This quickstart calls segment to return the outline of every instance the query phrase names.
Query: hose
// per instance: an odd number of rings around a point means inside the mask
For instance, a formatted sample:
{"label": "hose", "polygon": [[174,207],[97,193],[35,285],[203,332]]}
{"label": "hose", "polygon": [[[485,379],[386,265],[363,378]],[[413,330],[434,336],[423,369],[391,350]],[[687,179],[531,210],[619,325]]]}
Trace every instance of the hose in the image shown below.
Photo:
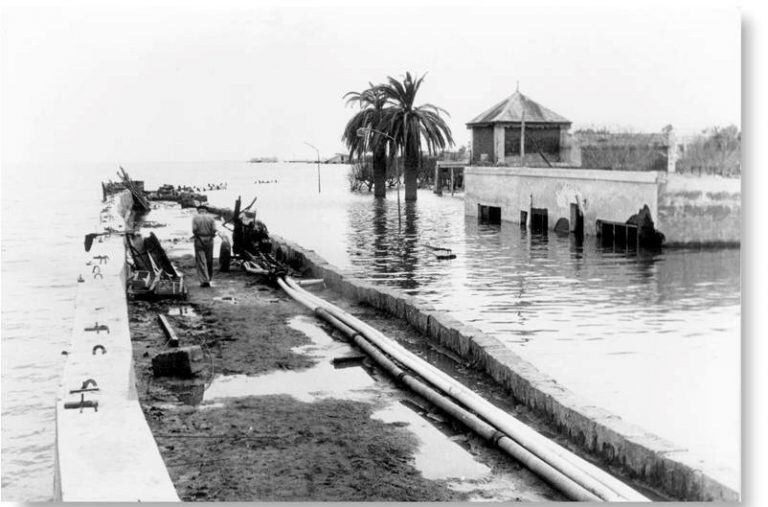
{"label": "hose", "polygon": [[291,297],[321,316],[325,313],[352,330],[405,366],[416,372],[429,383],[479,415],[509,438],[500,440],[510,440],[517,446],[532,454],[549,466],[598,498],[607,501],[649,501],[648,499],[617,479],[551,441],[496,407],[443,372],[416,356],[368,325],[335,306],[305,291],[291,278],[287,277],[277,282]]}

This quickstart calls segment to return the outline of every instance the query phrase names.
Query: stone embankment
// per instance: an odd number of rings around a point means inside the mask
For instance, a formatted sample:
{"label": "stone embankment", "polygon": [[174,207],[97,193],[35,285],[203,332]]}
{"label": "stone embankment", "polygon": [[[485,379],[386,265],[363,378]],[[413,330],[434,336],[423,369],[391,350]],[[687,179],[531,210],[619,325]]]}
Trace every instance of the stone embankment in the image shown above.
{"label": "stone embankment", "polygon": [[273,235],[274,251],[277,258],[310,272],[313,277],[322,278],[329,287],[351,301],[363,303],[406,321],[423,335],[468,360],[508,390],[514,399],[527,407],[585,452],[626,477],[639,482],[671,498],[701,501],[737,501],[740,497],[739,486],[713,476],[719,471],[710,469],[694,454],[623,420],[614,414],[588,403],[518,356],[494,337],[473,327],[462,324],[449,315],[398,291],[369,284],[330,264],[315,253]]}

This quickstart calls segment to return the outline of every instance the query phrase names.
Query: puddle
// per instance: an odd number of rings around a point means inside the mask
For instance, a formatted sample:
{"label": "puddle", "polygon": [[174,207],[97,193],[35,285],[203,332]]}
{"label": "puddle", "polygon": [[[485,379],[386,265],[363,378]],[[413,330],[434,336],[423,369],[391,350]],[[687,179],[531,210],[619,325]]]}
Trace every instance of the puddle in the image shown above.
{"label": "puddle", "polygon": [[333,398],[374,403],[378,409],[372,414],[372,418],[401,426],[416,437],[418,446],[414,453],[414,467],[428,480],[445,480],[451,489],[469,494],[470,501],[552,500],[539,494],[525,480],[503,472],[495,472],[487,465],[480,462],[467,448],[469,444],[464,434],[446,434],[439,427],[445,421],[440,415],[429,413],[429,405],[418,398],[401,391],[390,382],[378,380],[364,367],[338,367],[339,364],[353,363],[361,358],[361,352],[346,343],[334,340],[311,316],[296,316],[289,320],[288,325],[306,335],[312,342],[292,350],[317,359],[316,366],[300,371],[279,371],[257,376],[238,375],[218,376],[198,400],[201,390],[196,385],[184,393],[189,401],[197,401],[197,410],[208,410],[222,407],[226,398],[287,394],[302,402],[313,402],[320,399]]}
{"label": "puddle", "polygon": [[415,466],[425,478],[433,480],[448,479],[457,479],[461,481],[481,479],[490,476],[491,472],[490,468],[476,461],[472,454],[418,414],[401,403],[394,403],[382,410],[375,412],[372,417],[388,423],[406,423],[406,428],[417,436],[419,443],[419,447],[414,456]]}
{"label": "puddle", "polygon": [[346,343],[335,341],[320,327],[312,317],[298,316],[289,320],[289,326],[305,334],[313,342],[309,344],[294,348],[295,352],[305,354],[318,360],[317,364],[309,369],[298,371],[279,371],[257,376],[240,375],[222,376],[216,378],[204,395],[203,402],[209,402],[225,398],[282,394],[289,394],[301,401],[310,402],[324,398],[334,398],[366,400],[372,397],[376,382],[363,368],[352,368],[336,369],[332,362],[334,358],[356,355],[356,351]]}
{"label": "puddle", "polygon": [[200,316],[195,312],[193,307],[189,305],[171,305],[168,309],[167,315],[175,316],[194,317]]}
{"label": "puddle", "polygon": [[189,381],[180,380],[178,381],[169,381],[166,385],[167,389],[175,393],[182,405],[192,406],[199,405],[204,400],[205,384],[202,382],[195,381],[190,383]]}
{"label": "puddle", "polygon": [[553,498],[538,494],[534,488],[527,487],[521,482],[520,478],[510,474],[498,474],[478,480],[466,481],[448,481],[448,487],[455,491],[469,493],[468,501],[473,502],[486,502],[491,501],[496,502],[521,501],[525,502],[538,501],[553,501]]}

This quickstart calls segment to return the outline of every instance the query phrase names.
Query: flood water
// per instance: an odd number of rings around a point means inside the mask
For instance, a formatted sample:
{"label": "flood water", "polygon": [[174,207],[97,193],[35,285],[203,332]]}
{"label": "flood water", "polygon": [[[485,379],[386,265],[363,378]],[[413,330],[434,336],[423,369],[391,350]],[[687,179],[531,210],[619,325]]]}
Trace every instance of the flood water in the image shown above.
{"label": "flood water", "polygon": [[[237,162],[123,164],[131,175],[153,188],[163,183],[200,185],[227,181],[228,190],[208,193],[211,204],[232,207],[237,194],[247,203],[257,196],[258,214],[272,232],[312,249],[331,262],[369,280],[399,288],[497,337],[520,355],[587,400],[704,457],[724,480],[738,479],[740,434],[740,250],[667,250],[653,255],[603,251],[588,237],[580,247],[557,235],[533,236],[512,224],[484,225],[464,216],[462,197],[438,197],[424,190],[415,205],[402,205],[399,215],[394,190],[383,203],[376,203],[370,195],[349,193],[346,166],[320,166],[322,193],[317,193],[317,167],[303,164],[249,164]],[[4,500],[46,500],[52,496],[53,404],[62,357],[59,352],[69,340],[81,239],[98,221],[100,182],[114,174],[117,165],[3,169],[2,347],[2,496]],[[457,257],[452,260],[438,260],[427,245],[451,248]],[[159,237],[187,237],[187,230],[155,229]],[[188,223],[189,210],[171,210],[174,219]]]}

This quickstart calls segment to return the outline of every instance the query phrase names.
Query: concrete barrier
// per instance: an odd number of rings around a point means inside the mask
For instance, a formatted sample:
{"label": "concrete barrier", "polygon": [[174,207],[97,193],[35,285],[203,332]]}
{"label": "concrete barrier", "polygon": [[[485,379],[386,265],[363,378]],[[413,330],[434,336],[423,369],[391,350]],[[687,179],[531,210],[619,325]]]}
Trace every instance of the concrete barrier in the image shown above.
{"label": "concrete barrier", "polygon": [[669,174],[660,186],[659,192],[657,228],[666,235],[665,246],[740,246],[741,234],[741,178],[727,178],[716,176],[699,176],[675,174]]}
{"label": "concrete barrier", "polygon": [[[78,283],[73,328],[56,402],[56,427],[54,497],[56,501],[143,502],[180,501],[139,404],[137,395],[125,291],[125,251],[123,236],[112,235],[95,241],[89,253],[84,253],[80,276],[83,281]],[[130,217],[132,201],[130,193],[125,191],[110,198],[95,232],[102,232],[107,227],[122,231]],[[79,403],[83,399],[87,402],[84,408],[68,408]]]}
{"label": "concrete barrier", "polygon": [[697,501],[738,501],[740,497],[738,478],[712,476],[719,471],[711,469],[693,453],[625,421],[612,413],[590,404],[517,355],[493,336],[459,322],[449,315],[390,288],[375,287],[330,264],[314,252],[277,236],[272,235],[275,256],[317,278],[323,278],[327,286],[351,301],[363,303],[407,321],[423,335],[465,358],[504,387],[517,402],[526,406],[582,450],[629,478],[674,499]]}

